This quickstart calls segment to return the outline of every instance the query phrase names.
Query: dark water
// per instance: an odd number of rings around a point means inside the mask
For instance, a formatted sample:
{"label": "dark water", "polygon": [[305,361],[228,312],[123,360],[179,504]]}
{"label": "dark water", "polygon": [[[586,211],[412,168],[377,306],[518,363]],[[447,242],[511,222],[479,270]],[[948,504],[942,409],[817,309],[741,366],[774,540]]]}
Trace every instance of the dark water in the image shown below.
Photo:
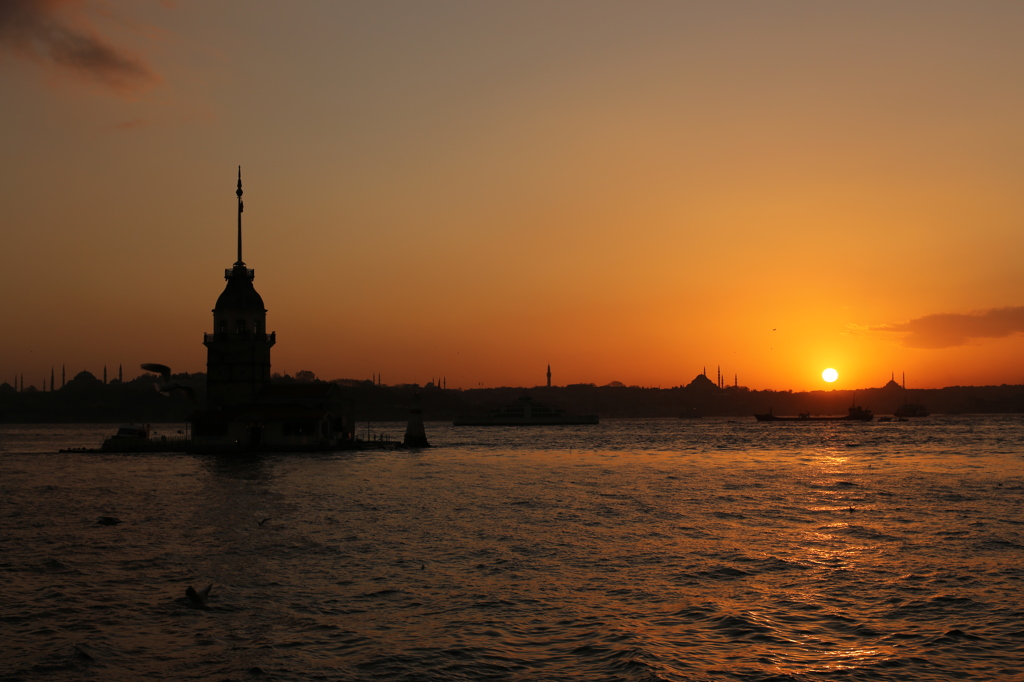
{"label": "dark water", "polygon": [[[263,457],[249,461],[195,456],[55,454],[59,446],[96,445],[111,427],[0,426],[0,680],[309,680],[1003,680],[1024,678],[1024,418],[1001,416],[944,418],[889,424],[758,424],[752,420],[626,420],[579,428],[475,429],[428,423],[428,434],[439,447],[425,451]],[[214,583],[209,610],[188,608],[183,590]],[[119,526],[97,525],[100,515],[120,518]],[[402,425],[384,426],[399,437]]]}

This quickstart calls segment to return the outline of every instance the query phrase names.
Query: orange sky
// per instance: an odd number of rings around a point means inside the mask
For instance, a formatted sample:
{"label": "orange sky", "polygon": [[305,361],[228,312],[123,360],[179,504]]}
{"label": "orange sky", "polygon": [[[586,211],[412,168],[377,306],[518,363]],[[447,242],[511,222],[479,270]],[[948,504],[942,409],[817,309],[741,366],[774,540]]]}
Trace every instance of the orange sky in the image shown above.
{"label": "orange sky", "polygon": [[0,380],[40,385],[51,366],[137,374],[140,362],[160,362],[188,372],[206,369],[202,338],[234,252],[236,165],[242,164],[245,187],[245,255],[279,338],[272,357],[274,372],[313,371],[322,378],[366,378],[379,371],[385,383],[420,382],[446,375],[449,387],[541,384],[550,361],[556,384],[620,382],[665,387],[688,382],[706,366],[753,388],[820,389],[825,366],[839,369],[838,389],[880,386],[894,373],[915,387],[1024,382],[1024,200],[1024,6],[1018,3],[906,2],[379,2],[319,3],[86,0],[11,0],[15,11],[0,17],[2,181]]}

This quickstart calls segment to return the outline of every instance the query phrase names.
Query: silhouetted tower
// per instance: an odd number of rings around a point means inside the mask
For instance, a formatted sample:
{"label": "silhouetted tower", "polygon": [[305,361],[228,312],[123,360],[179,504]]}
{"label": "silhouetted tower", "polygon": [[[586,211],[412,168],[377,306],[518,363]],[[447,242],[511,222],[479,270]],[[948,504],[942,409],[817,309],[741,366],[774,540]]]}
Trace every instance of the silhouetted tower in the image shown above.
{"label": "silhouetted tower", "polygon": [[551,388],[551,371],[550,364],[548,364],[547,369],[546,378],[547,376],[547,387]]}
{"label": "silhouetted tower", "polygon": [[50,386],[50,390],[51,392],[56,389],[55,388],[55,374],[53,366],[51,366]]}
{"label": "silhouetted tower", "polygon": [[66,382],[66,365],[62,364],[62,390],[65,386]]}
{"label": "silhouetted tower", "polygon": [[270,381],[270,350],[276,341],[276,333],[266,334],[266,310],[262,299],[253,286],[254,270],[246,268],[242,255],[242,186],[239,166],[237,191],[238,207],[237,260],[231,269],[225,271],[226,286],[213,309],[214,331],[204,335],[204,345],[208,348],[207,369],[207,398],[211,407],[226,407],[253,402],[261,387]]}
{"label": "silhouetted tower", "polygon": [[410,407],[410,415],[403,441],[404,447],[417,448],[431,447],[426,437],[425,432],[421,406],[419,400],[419,395],[414,393],[412,405]]}
{"label": "silhouetted tower", "polygon": [[106,385],[107,383],[107,369],[106,365],[104,365],[103,372],[103,384]]}
{"label": "silhouetted tower", "polygon": [[123,383],[123,368],[122,364],[119,363],[118,374],[118,379],[119,383]]}

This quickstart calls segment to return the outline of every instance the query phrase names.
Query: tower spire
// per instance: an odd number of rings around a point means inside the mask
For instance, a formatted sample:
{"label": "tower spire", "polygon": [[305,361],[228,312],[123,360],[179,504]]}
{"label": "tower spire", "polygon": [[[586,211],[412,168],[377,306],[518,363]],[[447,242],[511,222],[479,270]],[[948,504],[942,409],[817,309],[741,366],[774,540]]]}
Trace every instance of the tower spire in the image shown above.
{"label": "tower spire", "polygon": [[242,199],[243,194],[241,176],[241,171],[239,165],[238,174],[238,178],[236,194],[238,198],[238,217],[237,240],[237,248],[238,256],[236,265],[244,265],[242,258],[242,214],[244,206]]}

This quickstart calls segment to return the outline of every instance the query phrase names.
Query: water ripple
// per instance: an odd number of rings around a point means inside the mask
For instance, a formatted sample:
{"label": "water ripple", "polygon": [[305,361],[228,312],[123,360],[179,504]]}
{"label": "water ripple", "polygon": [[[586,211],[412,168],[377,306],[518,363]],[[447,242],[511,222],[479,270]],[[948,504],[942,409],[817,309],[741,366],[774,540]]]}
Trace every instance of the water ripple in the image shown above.
{"label": "water ripple", "polygon": [[[939,418],[903,424],[762,425],[724,420],[628,420],[590,428],[497,430],[428,426],[440,447],[418,454],[395,452],[239,459],[156,455],[56,455],[55,449],[102,437],[97,427],[3,427],[0,442],[0,623],[5,637],[0,679],[525,680],[923,680],[1019,678],[1024,642],[1019,598],[1024,584],[1024,423],[1017,417]],[[183,588],[213,583],[208,610],[190,609]],[[118,525],[96,525],[99,516],[117,517]]]}

